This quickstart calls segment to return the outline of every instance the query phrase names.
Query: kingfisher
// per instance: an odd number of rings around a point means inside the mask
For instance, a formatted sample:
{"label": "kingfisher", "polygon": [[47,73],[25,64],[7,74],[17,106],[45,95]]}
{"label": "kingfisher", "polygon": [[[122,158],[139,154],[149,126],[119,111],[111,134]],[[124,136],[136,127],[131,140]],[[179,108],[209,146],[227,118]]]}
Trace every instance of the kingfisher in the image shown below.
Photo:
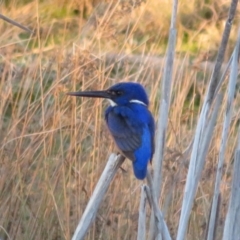
{"label": "kingfisher", "polygon": [[114,85],[106,90],[98,91],[68,92],[68,95],[80,97],[88,97],[109,99],[110,105],[105,112],[105,119],[108,129],[121,153],[127,158],[131,160],[132,162],[134,174],[138,180],[142,180],[146,177],[148,164],[152,159],[154,151],[154,142],[155,124],[154,119],[150,111],[148,110],[149,102],[147,94],[145,90],[141,84],[133,82],[122,82]]}

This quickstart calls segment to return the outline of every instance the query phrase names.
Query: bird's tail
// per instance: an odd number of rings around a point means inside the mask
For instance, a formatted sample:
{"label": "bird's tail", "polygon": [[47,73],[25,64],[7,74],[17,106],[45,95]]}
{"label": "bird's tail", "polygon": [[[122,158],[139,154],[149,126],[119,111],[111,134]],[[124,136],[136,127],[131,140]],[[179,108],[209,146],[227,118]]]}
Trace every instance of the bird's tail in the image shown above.
{"label": "bird's tail", "polygon": [[133,164],[134,175],[135,175],[137,179],[142,180],[146,177],[147,171],[147,166],[148,165],[144,166],[137,161],[134,161]]}

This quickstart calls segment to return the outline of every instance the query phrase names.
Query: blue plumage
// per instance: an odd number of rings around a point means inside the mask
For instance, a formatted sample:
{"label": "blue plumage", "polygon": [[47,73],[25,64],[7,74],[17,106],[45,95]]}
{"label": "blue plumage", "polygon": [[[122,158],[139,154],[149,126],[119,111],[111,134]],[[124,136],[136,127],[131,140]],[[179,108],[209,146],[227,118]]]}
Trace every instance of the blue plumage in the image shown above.
{"label": "blue plumage", "polygon": [[104,91],[79,92],[71,93],[68,95],[88,97],[100,97],[109,99],[111,104],[106,110],[105,115],[105,119],[109,130],[116,144],[123,155],[132,160],[133,168],[136,178],[143,179],[146,177],[148,161],[151,161],[154,151],[154,137],[155,127],[154,120],[148,108],[149,101],[146,93],[143,87],[139,83],[126,82],[119,83]]}

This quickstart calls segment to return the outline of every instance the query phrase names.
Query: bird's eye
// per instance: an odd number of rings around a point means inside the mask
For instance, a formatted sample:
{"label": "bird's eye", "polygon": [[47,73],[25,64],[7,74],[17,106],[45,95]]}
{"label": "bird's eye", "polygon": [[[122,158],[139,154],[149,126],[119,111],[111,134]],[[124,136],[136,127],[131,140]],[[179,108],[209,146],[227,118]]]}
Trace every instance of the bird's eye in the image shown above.
{"label": "bird's eye", "polygon": [[113,96],[120,96],[124,93],[123,92],[119,90],[115,91],[111,90],[106,91],[109,92],[107,93]]}
{"label": "bird's eye", "polygon": [[116,93],[115,91],[116,95],[120,96],[121,95],[124,93],[121,91],[116,91]]}

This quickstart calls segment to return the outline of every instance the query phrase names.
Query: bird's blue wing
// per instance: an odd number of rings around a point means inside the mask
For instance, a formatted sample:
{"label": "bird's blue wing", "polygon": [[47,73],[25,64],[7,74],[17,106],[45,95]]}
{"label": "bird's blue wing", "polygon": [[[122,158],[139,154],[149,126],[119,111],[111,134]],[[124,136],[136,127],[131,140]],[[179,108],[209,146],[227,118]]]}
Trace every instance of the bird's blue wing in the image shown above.
{"label": "bird's blue wing", "polygon": [[133,161],[135,160],[134,151],[140,147],[142,142],[142,131],[143,131],[142,127],[143,127],[141,123],[134,118],[134,115],[131,109],[124,107],[120,107],[118,108],[109,108],[106,112],[105,118],[109,129],[111,134],[113,137],[118,147],[126,157]]}
{"label": "bird's blue wing", "polygon": [[150,112],[146,108],[142,106],[133,108],[121,106],[114,107],[109,107],[106,112],[105,117],[109,130],[115,141],[118,147],[124,155],[128,158],[133,161],[133,167],[135,176],[139,179],[144,179],[146,175],[148,162],[152,159],[154,148],[154,121]]}

